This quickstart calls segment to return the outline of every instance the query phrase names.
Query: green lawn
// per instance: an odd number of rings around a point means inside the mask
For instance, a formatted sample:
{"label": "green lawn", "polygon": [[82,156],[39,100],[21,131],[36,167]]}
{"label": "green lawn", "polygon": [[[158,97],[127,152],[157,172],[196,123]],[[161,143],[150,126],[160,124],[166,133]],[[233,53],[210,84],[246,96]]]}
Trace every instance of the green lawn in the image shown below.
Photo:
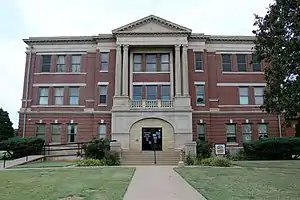
{"label": "green lawn", "polygon": [[80,200],[122,200],[123,196],[134,173],[134,168],[108,167],[103,168],[69,168],[51,169],[20,170],[0,171],[0,199],[11,200]]}
{"label": "green lawn", "polygon": [[282,168],[252,168],[248,167],[242,168],[220,168],[198,167],[192,168],[187,167],[181,168],[174,169],[197,190],[209,200],[287,200],[300,200],[300,172],[299,168],[290,168],[286,169]]}
{"label": "green lawn", "polygon": [[232,163],[235,165],[245,167],[251,167],[268,168],[287,168],[296,169],[300,169],[300,160],[288,160],[286,161],[236,161]]}
{"label": "green lawn", "polygon": [[23,165],[15,166],[11,168],[40,168],[57,167],[65,167],[75,165],[75,163],[74,162],[70,162],[54,161],[44,161],[46,162],[30,163]]}

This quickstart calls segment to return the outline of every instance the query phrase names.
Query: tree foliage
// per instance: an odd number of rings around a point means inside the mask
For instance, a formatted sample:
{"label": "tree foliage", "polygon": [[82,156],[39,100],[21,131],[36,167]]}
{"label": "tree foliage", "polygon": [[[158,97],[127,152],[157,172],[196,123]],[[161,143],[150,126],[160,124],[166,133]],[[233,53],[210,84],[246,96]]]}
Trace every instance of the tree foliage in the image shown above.
{"label": "tree foliage", "polygon": [[8,112],[4,111],[1,107],[0,109],[0,141],[5,140],[9,138],[14,137],[14,130],[12,126],[13,124],[10,120]]}
{"label": "tree foliage", "polygon": [[262,17],[255,14],[255,30],[252,32],[256,35],[255,44],[255,50],[259,60],[260,61],[264,60],[268,67],[265,70],[265,77],[267,85],[265,93],[264,105],[261,107],[269,113],[284,113],[285,119],[298,118],[300,111],[300,30],[300,0],[276,0],[274,3],[270,4],[266,15]]}

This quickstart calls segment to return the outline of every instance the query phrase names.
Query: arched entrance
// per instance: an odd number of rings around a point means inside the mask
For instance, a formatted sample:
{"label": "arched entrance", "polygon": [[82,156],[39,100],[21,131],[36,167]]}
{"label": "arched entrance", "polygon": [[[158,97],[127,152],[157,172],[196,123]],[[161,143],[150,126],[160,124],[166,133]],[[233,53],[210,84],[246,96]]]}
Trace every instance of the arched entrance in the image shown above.
{"label": "arched entrance", "polygon": [[158,142],[161,143],[161,150],[163,151],[174,150],[175,143],[174,136],[174,129],[172,125],[168,122],[164,120],[157,118],[145,118],[134,123],[131,127],[129,132],[130,136],[130,147],[129,147],[131,151],[138,151],[147,150],[147,138],[147,134],[151,134],[155,132],[159,133],[157,137],[158,138]]}

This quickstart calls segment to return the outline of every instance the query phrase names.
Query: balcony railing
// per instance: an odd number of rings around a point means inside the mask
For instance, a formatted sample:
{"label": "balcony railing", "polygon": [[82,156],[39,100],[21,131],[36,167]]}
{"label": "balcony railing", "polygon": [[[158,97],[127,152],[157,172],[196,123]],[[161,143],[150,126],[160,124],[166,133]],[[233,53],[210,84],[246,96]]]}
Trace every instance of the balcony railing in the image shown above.
{"label": "balcony railing", "polygon": [[173,101],[171,100],[131,100],[130,103],[130,107],[133,108],[173,108]]}

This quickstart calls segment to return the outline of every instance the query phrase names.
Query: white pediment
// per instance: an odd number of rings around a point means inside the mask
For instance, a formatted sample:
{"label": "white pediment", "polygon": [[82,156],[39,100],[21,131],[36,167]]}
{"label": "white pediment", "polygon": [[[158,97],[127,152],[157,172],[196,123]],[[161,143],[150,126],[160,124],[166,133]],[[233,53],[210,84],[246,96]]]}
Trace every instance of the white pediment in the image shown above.
{"label": "white pediment", "polygon": [[144,24],[141,26],[135,28],[131,30],[128,30],[128,32],[137,33],[150,33],[167,32],[172,32],[176,31],[176,29],[168,28],[166,27],[153,22],[149,22],[149,23]]}

